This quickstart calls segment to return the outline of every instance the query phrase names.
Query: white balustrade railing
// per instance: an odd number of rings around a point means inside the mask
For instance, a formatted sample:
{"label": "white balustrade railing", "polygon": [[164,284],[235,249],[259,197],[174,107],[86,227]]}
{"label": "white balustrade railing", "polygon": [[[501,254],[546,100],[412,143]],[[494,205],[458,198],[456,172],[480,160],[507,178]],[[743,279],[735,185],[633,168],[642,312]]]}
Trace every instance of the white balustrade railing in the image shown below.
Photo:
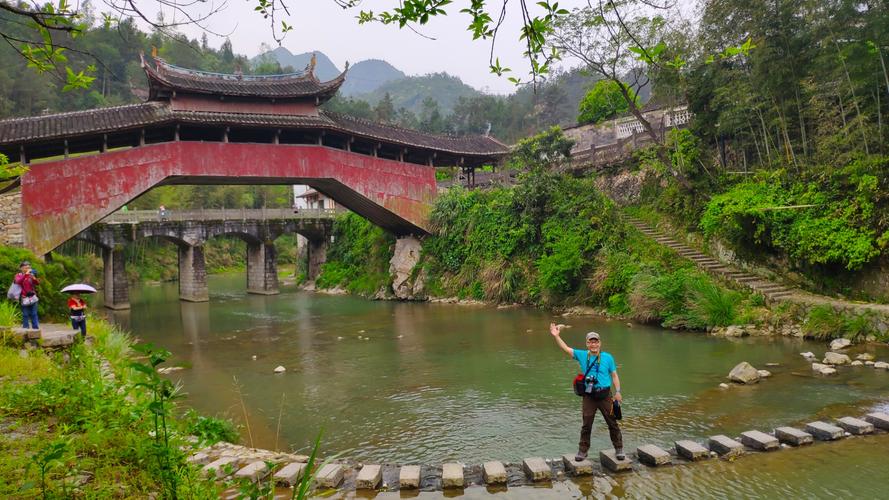
{"label": "white balustrade railing", "polygon": [[222,208],[218,209],[197,209],[181,210],[167,209],[162,212],[158,210],[139,210],[117,211],[104,218],[99,222],[112,224],[169,221],[265,220],[278,219],[331,219],[341,212],[337,209],[271,208],[252,209],[234,208]]}

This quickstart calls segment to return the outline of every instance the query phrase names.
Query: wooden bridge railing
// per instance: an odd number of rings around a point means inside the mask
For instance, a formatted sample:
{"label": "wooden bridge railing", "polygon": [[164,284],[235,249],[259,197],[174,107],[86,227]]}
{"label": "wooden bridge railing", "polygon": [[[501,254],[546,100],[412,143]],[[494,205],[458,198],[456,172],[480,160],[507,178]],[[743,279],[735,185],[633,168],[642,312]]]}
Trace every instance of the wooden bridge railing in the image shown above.
{"label": "wooden bridge railing", "polygon": [[337,209],[268,208],[252,209],[221,208],[223,209],[200,209],[180,210],[166,209],[163,213],[159,210],[140,210],[118,211],[102,219],[100,223],[122,224],[126,223],[130,224],[142,222],[173,221],[257,220],[282,219],[332,219],[342,211]]}

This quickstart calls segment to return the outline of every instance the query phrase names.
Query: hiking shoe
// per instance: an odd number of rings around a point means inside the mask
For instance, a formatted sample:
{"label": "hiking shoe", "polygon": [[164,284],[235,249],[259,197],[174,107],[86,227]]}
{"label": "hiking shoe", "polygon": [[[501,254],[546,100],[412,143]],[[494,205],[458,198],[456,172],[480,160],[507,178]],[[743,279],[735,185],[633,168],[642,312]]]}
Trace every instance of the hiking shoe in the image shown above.
{"label": "hiking shoe", "polygon": [[622,461],[626,459],[626,455],[623,451],[622,448],[615,449],[616,459]]}
{"label": "hiking shoe", "polygon": [[580,462],[586,459],[587,457],[587,452],[583,451],[578,451],[578,452],[575,457],[575,461]]}

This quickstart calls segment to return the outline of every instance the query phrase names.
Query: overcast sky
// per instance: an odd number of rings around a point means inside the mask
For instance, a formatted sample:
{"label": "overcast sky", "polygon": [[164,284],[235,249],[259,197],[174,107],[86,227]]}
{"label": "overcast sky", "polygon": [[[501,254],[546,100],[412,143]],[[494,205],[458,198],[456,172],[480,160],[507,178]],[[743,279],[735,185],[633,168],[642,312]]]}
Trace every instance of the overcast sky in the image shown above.
{"label": "overcast sky", "polygon": [[[505,78],[490,74],[488,68],[490,42],[481,40],[473,41],[466,28],[470,17],[458,11],[469,4],[469,0],[457,0],[449,7],[451,14],[434,20],[428,25],[416,29],[433,41],[404,28],[400,30],[395,26],[383,26],[378,23],[359,25],[356,19],[359,9],[343,10],[332,0],[287,0],[291,14],[287,21],[295,27],[285,38],[283,46],[295,54],[311,51],[323,51],[341,70],[347,60],[352,64],[365,59],[383,59],[411,76],[443,71],[458,76],[466,83],[480,90],[492,93],[512,93],[516,88]],[[253,11],[257,0],[229,0],[228,6],[209,23],[214,32],[228,33],[236,52],[252,57],[258,54],[263,43],[276,47],[267,21]],[[521,20],[518,0],[512,0],[498,38],[496,52],[503,66],[511,67],[517,76],[527,79],[527,62],[522,58],[523,46],[518,39]],[[398,3],[393,0],[365,0],[360,8],[377,12]],[[587,3],[580,0],[563,0],[558,3],[567,8]],[[197,28],[189,27],[181,30],[192,38],[200,38],[200,32]],[[224,40],[210,36],[210,44],[218,48]],[[540,8],[533,2],[529,2],[536,9]],[[491,5],[500,5],[496,0]]]}

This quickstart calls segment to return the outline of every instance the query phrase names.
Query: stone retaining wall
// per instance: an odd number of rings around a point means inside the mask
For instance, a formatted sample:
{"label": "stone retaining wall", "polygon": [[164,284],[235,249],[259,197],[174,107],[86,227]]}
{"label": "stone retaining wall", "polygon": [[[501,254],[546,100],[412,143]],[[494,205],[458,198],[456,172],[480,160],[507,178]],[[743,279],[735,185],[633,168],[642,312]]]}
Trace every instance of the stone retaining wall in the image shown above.
{"label": "stone retaining wall", "polygon": [[0,195],[0,244],[10,246],[23,246],[22,220],[21,207],[21,191],[17,189],[14,191]]}

